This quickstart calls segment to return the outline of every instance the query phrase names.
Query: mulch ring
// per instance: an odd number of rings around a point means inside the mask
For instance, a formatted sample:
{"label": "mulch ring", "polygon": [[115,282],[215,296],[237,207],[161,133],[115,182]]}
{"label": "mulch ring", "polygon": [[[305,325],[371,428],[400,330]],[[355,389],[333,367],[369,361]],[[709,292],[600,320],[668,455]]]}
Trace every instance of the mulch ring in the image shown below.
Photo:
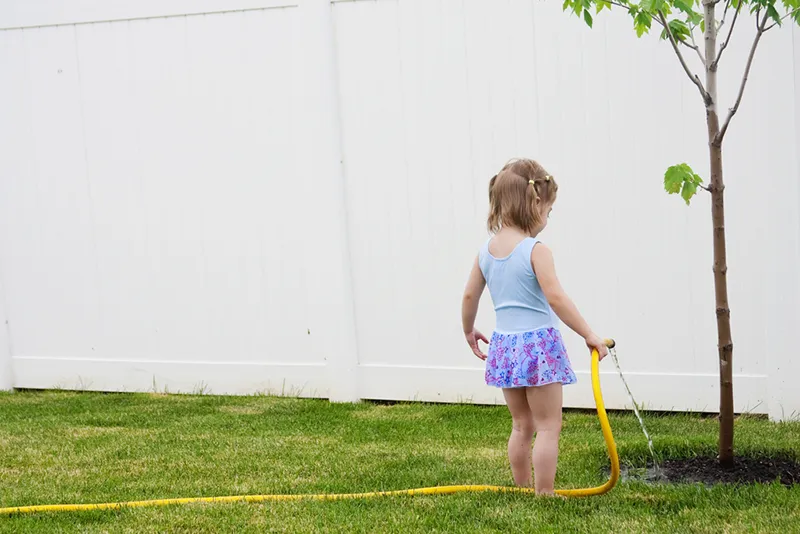
{"label": "mulch ring", "polygon": [[715,457],[698,457],[683,459],[670,459],[661,461],[657,470],[651,465],[644,469],[625,467],[622,474],[623,479],[651,482],[719,484],[737,484],[770,483],[778,481],[783,485],[789,487],[800,483],[800,462],[787,456],[771,457],[735,457],[732,467],[722,467]]}

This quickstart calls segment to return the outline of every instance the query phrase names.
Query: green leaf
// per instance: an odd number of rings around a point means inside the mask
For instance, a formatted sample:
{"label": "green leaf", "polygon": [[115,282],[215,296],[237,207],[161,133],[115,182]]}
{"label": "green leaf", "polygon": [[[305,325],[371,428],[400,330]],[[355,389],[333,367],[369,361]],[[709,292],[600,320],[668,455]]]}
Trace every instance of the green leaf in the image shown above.
{"label": "green leaf", "polygon": [[674,0],[674,6],[681,11],[687,14],[694,13],[693,6],[694,2],[691,0]]}
{"label": "green leaf", "polygon": [[575,15],[580,17],[582,12],[584,8],[584,2],[588,2],[591,0],[564,0],[562,7],[563,11],[571,10]]}
{"label": "green leaf", "polygon": [[687,14],[687,22],[691,23],[693,26],[704,25],[703,18],[699,13],[693,11]]}
{"label": "green leaf", "polygon": [[696,193],[698,188],[703,181],[701,177],[695,173],[688,164],[683,163],[669,167],[665,173],[664,180],[664,186],[667,193],[672,194],[676,194],[680,193],[685,202],[689,204],[691,199]]}
{"label": "green leaf", "polygon": [[691,36],[691,31],[684,21],[675,19],[668,22],[668,25],[675,39],[682,42]]}
{"label": "green leaf", "polygon": [[649,32],[652,22],[652,17],[649,13],[643,12],[639,12],[634,19],[634,24],[636,32],[638,37],[640,37],[644,34]]}
{"label": "green leaf", "polygon": [[664,177],[664,186],[667,193],[672,194],[679,193],[684,182],[685,172],[681,169],[681,165],[668,167]]}
{"label": "green leaf", "polygon": [[774,5],[774,3],[770,3],[767,8],[767,14],[776,24],[781,25],[781,17]]}
{"label": "green leaf", "polygon": [[[679,42],[684,42],[690,37],[691,31],[685,22],[677,19],[675,19],[668,22],[669,28],[674,38]],[[669,37],[666,29],[662,30],[660,38],[665,41]]]}
{"label": "green leaf", "polygon": [[700,21],[700,28],[702,33],[705,33],[705,23],[704,19]]}
{"label": "green leaf", "polygon": [[785,9],[787,14],[791,20],[800,25],[800,11],[797,11],[800,6],[800,0],[782,0]]}
{"label": "green leaf", "polygon": [[584,19],[587,25],[591,28],[593,25],[593,20],[592,16],[589,11],[585,9],[583,13]]}
{"label": "green leaf", "polygon": [[669,11],[670,7],[666,0],[640,0],[639,5],[640,10],[653,14],[653,13],[657,13],[660,11]]}
{"label": "green leaf", "polygon": [[602,0],[598,0],[596,3],[596,14],[598,14],[604,9],[611,9],[611,4],[607,2]]}
{"label": "green leaf", "polygon": [[681,195],[688,206],[692,198],[697,192],[698,185],[689,181],[683,183],[683,187],[681,191]]}

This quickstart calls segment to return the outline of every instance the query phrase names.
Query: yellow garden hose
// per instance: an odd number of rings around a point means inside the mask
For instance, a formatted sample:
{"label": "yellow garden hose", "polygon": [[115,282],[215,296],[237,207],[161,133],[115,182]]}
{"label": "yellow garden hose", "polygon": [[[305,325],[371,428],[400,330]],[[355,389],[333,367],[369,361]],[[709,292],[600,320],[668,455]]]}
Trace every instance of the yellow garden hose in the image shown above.
{"label": "yellow garden hose", "polygon": [[[335,494],[286,494],[180,498],[91,504],[47,505],[38,505],[0,508],[0,515],[33,513],[40,512],[60,512],[101,510],[196,503],[220,503],[243,502],[251,503],[277,501],[320,500],[320,501],[368,498],[390,496],[443,495],[467,492],[534,493],[534,488],[511,487],[487,485],[452,485],[401,490],[359,493]],[[591,370],[592,387],[598,415],[611,464],[610,478],[603,484],[592,488],[555,490],[558,495],[570,497],[580,497],[601,495],[610,491],[617,483],[620,471],[618,455],[610,426],[605,409],[600,385],[598,353],[595,349],[592,353]],[[607,340],[608,347],[614,347],[614,340]]]}

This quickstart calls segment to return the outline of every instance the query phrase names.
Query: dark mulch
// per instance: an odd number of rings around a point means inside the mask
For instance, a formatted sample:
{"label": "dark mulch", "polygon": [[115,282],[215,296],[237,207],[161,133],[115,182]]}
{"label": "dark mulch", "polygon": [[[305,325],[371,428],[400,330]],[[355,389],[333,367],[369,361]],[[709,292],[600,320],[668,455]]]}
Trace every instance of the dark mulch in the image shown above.
{"label": "dark mulch", "polygon": [[683,459],[669,459],[661,461],[657,470],[650,464],[645,470],[631,467],[623,468],[622,478],[649,482],[721,484],[737,484],[770,483],[777,481],[788,487],[800,483],[800,462],[787,456],[769,457],[743,457],[735,458],[733,466],[727,467],[721,466],[715,457],[698,457]]}
{"label": "dark mulch", "polygon": [[787,457],[772,458],[768,457],[736,457],[732,467],[722,467],[716,458],[704,457],[696,457],[687,459],[673,460],[664,460],[660,466],[663,477],[672,482],[698,482],[707,484],[726,483],[734,484],[767,483],[778,481],[785,486],[789,486],[800,483],[800,462]]}

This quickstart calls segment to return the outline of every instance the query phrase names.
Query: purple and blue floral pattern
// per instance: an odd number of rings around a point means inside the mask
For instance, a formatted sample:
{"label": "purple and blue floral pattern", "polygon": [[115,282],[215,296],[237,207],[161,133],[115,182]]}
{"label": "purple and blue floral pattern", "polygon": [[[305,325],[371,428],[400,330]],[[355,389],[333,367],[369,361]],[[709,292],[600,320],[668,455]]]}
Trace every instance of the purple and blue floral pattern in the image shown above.
{"label": "purple and blue floral pattern", "polygon": [[493,333],[490,343],[486,365],[485,381],[488,385],[503,388],[539,386],[560,382],[565,385],[576,383],[577,379],[571,365],[559,330],[551,327],[538,330],[520,333],[508,334]]}

